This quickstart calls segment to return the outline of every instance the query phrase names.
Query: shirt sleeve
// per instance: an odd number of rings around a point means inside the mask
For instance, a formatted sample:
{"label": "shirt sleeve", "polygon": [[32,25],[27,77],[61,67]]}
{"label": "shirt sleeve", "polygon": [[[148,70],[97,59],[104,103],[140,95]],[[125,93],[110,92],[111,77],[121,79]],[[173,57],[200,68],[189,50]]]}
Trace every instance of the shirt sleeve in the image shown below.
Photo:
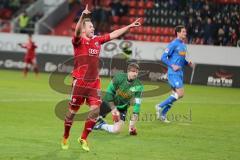
{"label": "shirt sleeve", "polygon": [[139,86],[138,89],[138,90],[135,94],[135,99],[134,100],[135,102],[134,103],[133,110],[133,114],[139,114],[140,110],[141,102],[142,100],[143,86]]}
{"label": "shirt sleeve", "polygon": [[172,55],[174,51],[175,48],[173,44],[169,44],[167,48],[165,49],[163,54],[161,58],[161,61],[167,65],[167,66],[171,66],[172,64],[170,60],[169,59]]}
{"label": "shirt sleeve", "polygon": [[27,44],[21,44],[22,49],[23,48],[27,48]]}
{"label": "shirt sleeve", "polygon": [[188,62],[185,58],[184,61],[185,66],[189,64],[189,60]]}
{"label": "shirt sleeve", "polygon": [[106,34],[102,36],[98,36],[98,40],[100,44],[102,44],[106,42],[110,41],[110,34]]}
{"label": "shirt sleeve", "polygon": [[81,38],[76,36],[75,35],[72,39],[72,43],[75,47],[75,45],[79,45],[80,43]]}

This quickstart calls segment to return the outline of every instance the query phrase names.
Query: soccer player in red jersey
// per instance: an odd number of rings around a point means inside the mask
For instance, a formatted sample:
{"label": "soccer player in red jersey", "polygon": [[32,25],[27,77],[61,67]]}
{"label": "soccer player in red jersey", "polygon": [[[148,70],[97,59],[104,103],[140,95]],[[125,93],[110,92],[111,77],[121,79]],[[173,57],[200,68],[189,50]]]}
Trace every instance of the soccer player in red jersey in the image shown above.
{"label": "soccer player in red jersey", "polygon": [[64,125],[64,133],[62,143],[62,149],[68,149],[69,145],[68,140],[70,129],[72,125],[74,116],[77,112],[82,104],[86,101],[86,104],[90,107],[90,111],[88,116],[85,122],[85,125],[81,136],[78,140],[82,147],[85,151],[89,151],[88,144],[86,140],[89,134],[92,130],[96,122],[96,118],[97,118],[99,114],[101,101],[99,93],[100,93],[100,80],[98,70],[100,49],[102,44],[111,40],[117,38],[127,32],[130,28],[140,26],[140,19],[135,20],[134,22],[120,29],[114,31],[108,34],[101,36],[94,36],[94,27],[90,19],[84,17],[90,13],[88,9],[88,5],[87,5],[81,16],[76,26],[75,33],[74,37],[72,38],[72,42],[74,49],[74,68],[72,74],[73,78],[71,99],[69,103],[69,110],[66,115]]}
{"label": "soccer player in red jersey", "polygon": [[32,35],[30,34],[29,33],[28,42],[23,44],[24,43],[19,43],[18,45],[23,48],[27,49],[27,51],[24,57],[24,61],[25,65],[23,72],[24,72],[24,77],[26,77],[29,69],[32,65],[33,67],[33,69],[37,76],[38,74],[38,68],[36,58],[35,49],[37,48],[36,44],[32,41]]}

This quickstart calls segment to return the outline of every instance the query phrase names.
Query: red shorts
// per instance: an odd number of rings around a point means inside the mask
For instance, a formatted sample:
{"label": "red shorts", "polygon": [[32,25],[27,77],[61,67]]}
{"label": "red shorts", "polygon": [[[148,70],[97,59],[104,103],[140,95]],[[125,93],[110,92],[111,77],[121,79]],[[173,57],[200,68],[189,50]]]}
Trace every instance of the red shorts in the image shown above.
{"label": "red shorts", "polygon": [[79,106],[83,104],[86,99],[86,104],[90,106],[95,105],[100,106],[101,102],[100,87],[100,79],[98,79],[92,82],[86,82],[82,79],[74,79],[72,85],[72,89],[70,105],[70,106],[74,107],[71,109],[76,110],[78,110]]}
{"label": "red shorts", "polygon": [[36,61],[35,57],[25,57],[24,60],[25,63],[30,64],[35,64],[36,62]]}

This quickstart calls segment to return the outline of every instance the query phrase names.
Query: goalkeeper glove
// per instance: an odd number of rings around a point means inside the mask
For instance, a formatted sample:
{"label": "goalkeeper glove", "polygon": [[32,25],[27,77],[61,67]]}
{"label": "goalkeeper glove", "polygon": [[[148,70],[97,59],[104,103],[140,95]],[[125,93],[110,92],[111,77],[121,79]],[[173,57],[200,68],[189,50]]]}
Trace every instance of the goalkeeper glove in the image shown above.
{"label": "goalkeeper glove", "polygon": [[136,128],[129,128],[129,134],[132,135],[137,135],[137,131]]}

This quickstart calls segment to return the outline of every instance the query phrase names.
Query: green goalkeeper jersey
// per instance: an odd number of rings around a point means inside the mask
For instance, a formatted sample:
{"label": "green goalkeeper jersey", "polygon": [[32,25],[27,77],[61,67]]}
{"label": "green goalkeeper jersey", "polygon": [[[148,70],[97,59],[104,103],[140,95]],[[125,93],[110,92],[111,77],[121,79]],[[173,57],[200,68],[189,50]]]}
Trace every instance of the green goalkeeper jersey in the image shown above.
{"label": "green goalkeeper jersey", "polygon": [[134,99],[134,104],[133,113],[134,113],[138,114],[140,109],[141,99],[143,90],[143,86],[139,79],[137,78],[132,81],[128,81],[128,77],[127,73],[117,73],[113,78],[109,85],[108,86],[106,94],[103,99],[105,101],[110,102],[114,102],[114,103],[118,110],[127,110],[130,105],[131,99],[135,98]]}

